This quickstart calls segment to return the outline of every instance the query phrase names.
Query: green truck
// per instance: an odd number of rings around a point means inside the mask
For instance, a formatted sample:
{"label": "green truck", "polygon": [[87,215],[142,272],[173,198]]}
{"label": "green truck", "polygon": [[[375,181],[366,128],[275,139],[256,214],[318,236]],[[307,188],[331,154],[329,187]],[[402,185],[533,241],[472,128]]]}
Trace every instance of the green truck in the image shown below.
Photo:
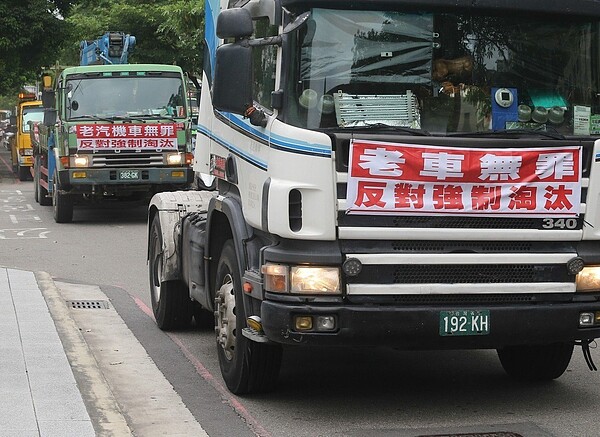
{"label": "green truck", "polygon": [[192,157],[191,114],[183,71],[178,66],[154,64],[109,64],[80,66],[64,68],[53,77],[49,75],[43,77],[44,122],[34,125],[31,131],[34,159],[34,172],[35,198],[41,205],[53,205],[55,221],[61,223],[73,221],[73,206],[88,200],[100,200],[109,198],[128,199],[140,199],[158,192],[187,188],[193,180]]}

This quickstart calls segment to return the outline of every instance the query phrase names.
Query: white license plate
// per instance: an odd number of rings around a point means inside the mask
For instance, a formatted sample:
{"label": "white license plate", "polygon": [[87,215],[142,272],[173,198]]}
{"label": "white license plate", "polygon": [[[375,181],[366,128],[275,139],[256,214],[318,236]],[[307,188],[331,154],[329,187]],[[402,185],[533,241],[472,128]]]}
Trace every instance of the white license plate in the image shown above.
{"label": "white license plate", "polygon": [[139,170],[120,170],[119,173],[119,179],[124,180],[135,180],[139,179]]}

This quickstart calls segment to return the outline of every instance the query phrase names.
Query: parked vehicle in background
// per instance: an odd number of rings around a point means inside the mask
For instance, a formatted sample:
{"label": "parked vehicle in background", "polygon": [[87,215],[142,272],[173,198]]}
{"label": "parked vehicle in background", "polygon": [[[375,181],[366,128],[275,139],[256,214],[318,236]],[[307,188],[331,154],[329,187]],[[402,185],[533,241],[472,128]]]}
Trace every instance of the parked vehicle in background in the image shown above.
{"label": "parked vehicle in background", "polygon": [[10,151],[10,140],[14,133],[10,127],[11,110],[0,110],[0,147],[3,147]]}
{"label": "parked vehicle in background", "polygon": [[[117,51],[106,47],[107,57],[100,56],[97,60],[100,64],[89,61],[90,52],[82,49],[81,58],[82,66],[65,68],[54,77],[44,76],[45,117],[43,124],[38,124],[33,132],[35,163],[34,180],[36,200],[43,204],[53,203],[55,221],[61,223],[72,221],[74,205],[78,202],[113,199],[133,199],[149,197],[156,192],[188,188],[193,180],[190,112],[183,70],[179,66],[156,64],[127,64],[127,57],[120,53],[128,45],[119,43]],[[108,37],[107,42],[116,41]]]}
{"label": "parked vehicle in background", "polygon": [[42,102],[37,99],[36,93],[19,93],[15,115],[12,120],[14,125],[14,135],[11,139],[11,157],[13,170],[21,181],[29,180],[32,178],[33,152],[30,134],[31,127],[34,122],[41,122],[43,119],[43,109]]}
{"label": "parked vehicle in background", "polygon": [[10,120],[11,112],[10,110],[0,110],[0,125],[1,125]]}
{"label": "parked vehicle in background", "polygon": [[250,2],[206,1],[206,47],[194,169],[217,177],[217,190],[162,193],[153,197],[149,210],[148,244],[150,292],[156,322],[163,330],[187,326],[193,318],[214,323],[219,364],[228,389],[237,394],[273,389],[277,379],[284,347],[321,346],[387,346],[404,349],[496,349],[504,370],[517,380],[549,380],[560,377],[568,367],[575,345],[581,346],[589,367],[595,370],[589,347],[600,330],[600,1],[476,0],[387,0],[355,1],[269,0]]}

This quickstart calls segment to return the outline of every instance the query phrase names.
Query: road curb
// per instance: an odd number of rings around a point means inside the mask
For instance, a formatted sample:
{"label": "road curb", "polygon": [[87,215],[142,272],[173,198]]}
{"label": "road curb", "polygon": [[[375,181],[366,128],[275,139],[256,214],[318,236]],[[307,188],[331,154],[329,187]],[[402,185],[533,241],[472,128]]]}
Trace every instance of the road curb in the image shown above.
{"label": "road curb", "polygon": [[117,402],[94,357],[77,325],[70,315],[69,310],[51,276],[45,272],[34,272],[39,287],[46,301],[77,383],[95,430],[98,436],[129,436],[133,435]]}

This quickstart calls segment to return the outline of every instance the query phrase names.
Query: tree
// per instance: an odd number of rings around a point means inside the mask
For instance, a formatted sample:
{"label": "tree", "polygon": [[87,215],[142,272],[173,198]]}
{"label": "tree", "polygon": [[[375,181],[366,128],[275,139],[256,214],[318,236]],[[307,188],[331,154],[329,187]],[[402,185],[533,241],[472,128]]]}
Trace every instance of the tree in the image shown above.
{"label": "tree", "polygon": [[56,54],[64,40],[66,26],[61,14],[70,8],[71,2],[62,0],[5,0],[0,3],[0,78],[0,95],[14,94],[25,84],[35,82],[41,67],[54,62],[56,58]]}
{"label": "tree", "polygon": [[94,40],[108,31],[123,31],[135,36],[138,41],[129,62],[167,63],[180,65],[192,77],[202,69],[202,42],[204,23],[204,12],[203,1],[193,2],[186,0],[3,0],[0,4],[0,89],[0,96],[16,94],[19,88],[36,80],[42,68],[56,64],[65,65],[79,65],[79,45],[82,40]]}
{"label": "tree", "polygon": [[203,47],[202,43],[204,34],[204,6],[203,2],[191,2],[188,0],[179,0],[168,2],[162,6],[161,10],[164,20],[158,29],[162,37],[166,41],[175,48],[178,58],[175,62],[179,65],[190,75],[194,75],[201,71],[203,55]]}
{"label": "tree", "polygon": [[70,36],[69,53],[64,56],[71,64],[78,62],[79,44],[81,40],[93,40],[108,31],[121,31],[136,36],[136,45],[129,62],[179,64],[188,74],[200,71],[202,60],[201,44],[203,32],[204,10],[202,2],[191,2],[187,0],[139,0],[133,2],[129,0],[82,0],[72,7],[66,20],[70,26]]}

